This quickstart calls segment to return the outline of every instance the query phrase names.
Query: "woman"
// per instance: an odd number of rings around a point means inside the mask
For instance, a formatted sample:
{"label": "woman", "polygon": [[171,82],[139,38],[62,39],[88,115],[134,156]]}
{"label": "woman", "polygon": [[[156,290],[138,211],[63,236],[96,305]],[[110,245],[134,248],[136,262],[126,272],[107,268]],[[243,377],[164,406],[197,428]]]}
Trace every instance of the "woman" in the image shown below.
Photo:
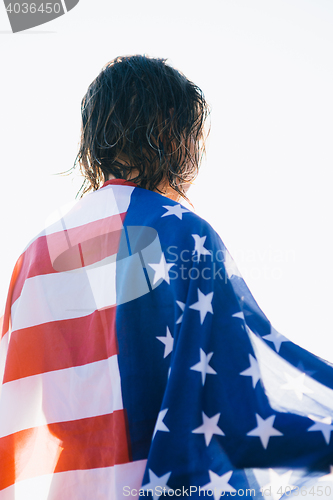
{"label": "woman", "polygon": [[170,496],[199,498],[203,496],[258,496],[276,499],[290,494],[291,489],[330,498],[332,453],[331,432],[333,373],[331,366],[292,343],[275,331],[255,302],[223,244],[210,225],[179,203],[197,174],[205,143],[205,122],[210,110],[200,89],[161,59],[136,56],[118,58],[108,63],[87,90],[82,102],[82,137],[77,160],[85,179],[81,192],[86,195],[70,210],[33,240],[16,263],[8,299],[1,344],[4,371],[0,407],[0,499],[117,499],[142,496]]}

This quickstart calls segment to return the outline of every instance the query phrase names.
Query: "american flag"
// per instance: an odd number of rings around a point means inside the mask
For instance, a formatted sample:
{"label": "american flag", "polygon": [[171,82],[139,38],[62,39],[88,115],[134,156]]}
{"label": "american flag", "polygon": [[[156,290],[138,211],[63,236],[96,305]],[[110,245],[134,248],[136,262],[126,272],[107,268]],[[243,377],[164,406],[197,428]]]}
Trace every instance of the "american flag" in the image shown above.
{"label": "american flag", "polygon": [[139,497],[218,498],[226,496],[278,499],[298,496],[333,498],[333,390],[333,370],[330,364],[299,347],[275,330],[257,305],[223,243],[208,223],[180,204],[124,180],[112,180],[75,204],[70,210],[60,212],[26,248],[18,260],[12,276],[4,318],[0,348],[0,369],[2,384],[0,398],[0,500],[114,500]]}

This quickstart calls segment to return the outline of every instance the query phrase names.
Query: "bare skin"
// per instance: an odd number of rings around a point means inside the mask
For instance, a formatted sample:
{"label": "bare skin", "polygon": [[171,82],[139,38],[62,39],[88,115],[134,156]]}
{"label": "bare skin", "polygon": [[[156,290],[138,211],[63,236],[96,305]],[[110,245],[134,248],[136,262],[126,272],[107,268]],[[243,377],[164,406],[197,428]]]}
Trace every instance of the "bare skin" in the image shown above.
{"label": "bare skin", "polygon": [[[156,191],[174,201],[179,202],[181,198],[181,196],[169,185],[167,180],[165,180],[160,183],[155,190]],[[130,175],[127,180],[130,180],[138,175],[138,170],[134,169],[133,169]],[[109,174],[109,180],[111,179],[115,179],[115,175]],[[189,184],[185,187],[185,191],[186,193],[189,188],[190,184]]]}

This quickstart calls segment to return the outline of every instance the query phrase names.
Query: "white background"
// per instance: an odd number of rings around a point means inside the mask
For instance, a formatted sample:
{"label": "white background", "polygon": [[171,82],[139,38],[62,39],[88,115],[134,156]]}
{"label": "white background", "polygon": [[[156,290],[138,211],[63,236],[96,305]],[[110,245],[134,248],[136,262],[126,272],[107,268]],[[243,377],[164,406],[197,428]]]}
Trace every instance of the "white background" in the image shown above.
{"label": "white background", "polygon": [[0,194],[1,225],[0,302],[4,303],[12,269],[20,253],[31,238],[43,228],[47,216],[60,206],[74,199],[81,181],[53,175],[72,167],[77,152],[80,124],[80,102],[88,86],[106,62],[119,55],[140,54],[168,58],[169,62],[202,88],[212,108],[210,137],[207,158],[198,179],[189,194],[197,213],[209,221],[218,232],[234,258],[255,298],[276,329],[297,343],[326,359],[333,361],[332,289],[333,269],[332,261],[333,73],[333,2],[329,0],[257,0],[153,1],[80,0],[79,4],[67,14],[49,23],[21,33],[12,34],[4,6],[0,5],[1,76],[0,81],[0,164],[1,171]]}

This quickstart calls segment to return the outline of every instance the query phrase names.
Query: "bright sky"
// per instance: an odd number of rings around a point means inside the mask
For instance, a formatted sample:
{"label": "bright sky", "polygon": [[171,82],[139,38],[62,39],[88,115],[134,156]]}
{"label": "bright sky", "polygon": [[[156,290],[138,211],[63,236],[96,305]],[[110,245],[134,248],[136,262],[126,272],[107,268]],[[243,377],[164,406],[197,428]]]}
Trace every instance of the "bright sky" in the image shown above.
{"label": "bright sky", "polygon": [[320,356],[333,361],[333,325],[331,319],[333,299],[332,175],[333,159],[333,4],[331,0],[223,0],[158,2],[151,0],[116,2],[108,0],[80,0],[79,4],[67,14],[47,24],[21,33],[11,34],[4,6],[0,6],[1,77],[0,82],[1,116],[1,173],[0,198],[1,216],[0,302],[4,303],[12,269],[18,256],[30,239],[40,230],[51,213],[75,197],[80,182],[52,175],[72,167],[77,151],[80,123],[80,101],[88,86],[106,62],[119,55],[142,53],[157,57],[163,57],[202,88],[212,108],[212,129],[206,161],[199,177],[189,193],[197,212],[213,225],[230,251],[255,298],[276,329],[295,342]]}

